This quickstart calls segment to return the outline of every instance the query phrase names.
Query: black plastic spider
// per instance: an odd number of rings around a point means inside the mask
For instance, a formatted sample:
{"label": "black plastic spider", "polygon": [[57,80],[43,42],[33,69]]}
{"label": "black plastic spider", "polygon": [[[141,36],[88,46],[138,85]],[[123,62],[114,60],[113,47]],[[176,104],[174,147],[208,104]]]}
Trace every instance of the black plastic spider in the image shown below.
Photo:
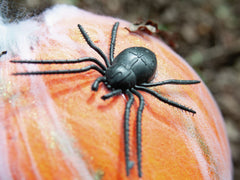
{"label": "black plastic spider", "polygon": [[157,62],[155,54],[147,48],[141,47],[132,47],[124,50],[114,58],[114,53],[117,30],[120,22],[116,22],[113,26],[111,36],[109,60],[107,57],[91,40],[81,25],[78,26],[84,38],[90,47],[96,51],[101,56],[105,62],[105,65],[98,60],[92,57],[84,57],[79,59],[69,60],[12,60],[11,63],[24,63],[47,64],[79,63],[89,61],[95,64],[78,69],[57,70],[28,72],[17,72],[12,75],[38,75],[61,74],[80,73],[94,69],[103,75],[96,79],[92,85],[92,90],[97,91],[100,83],[103,82],[111,92],[103,96],[102,99],[104,100],[123,93],[128,96],[128,100],[126,104],[124,118],[124,145],[126,168],[126,174],[129,175],[129,171],[133,166],[135,162],[130,161],[129,148],[129,121],[130,109],[134,100],[133,94],[139,98],[139,105],[137,113],[137,132],[136,136],[137,140],[137,154],[138,176],[142,177],[141,157],[142,147],[141,140],[142,132],[141,121],[144,104],[144,98],[137,90],[144,91],[152,95],[161,101],[170,105],[176,107],[194,114],[196,113],[195,111],[182,105],[168,99],[164,97],[152,90],[146,87],[150,87],[168,84],[195,84],[201,82],[197,80],[180,80],[172,79],[160,82],[153,83],[149,83],[154,76],[157,66]]}

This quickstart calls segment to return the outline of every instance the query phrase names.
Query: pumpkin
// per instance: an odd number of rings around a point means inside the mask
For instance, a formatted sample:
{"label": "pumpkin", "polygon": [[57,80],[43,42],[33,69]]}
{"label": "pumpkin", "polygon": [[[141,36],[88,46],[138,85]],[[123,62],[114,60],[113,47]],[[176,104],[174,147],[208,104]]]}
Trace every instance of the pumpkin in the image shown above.
{"label": "pumpkin", "polygon": [[[125,168],[123,131],[124,111],[127,99],[123,94],[104,101],[100,97],[110,91],[101,83],[99,89],[96,93],[91,90],[91,85],[94,80],[101,75],[95,70],[77,74],[34,76],[13,76],[12,73],[27,71],[65,69],[81,68],[92,63],[43,65],[13,64],[9,60],[18,59],[75,59],[88,56],[96,58],[103,62],[102,58],[92,49],[88,45],[77,28],[77,24],[81,24],[93,41],[104,53],[108,54],[112,27],[116,20],[120,22],[116,42],[115,55],[128,47],[137,46],[143,46],[155,52],[158,61],[157,72],[153,80],[155,82],[170,79],[200,80],[200,78],[186,62],[159,39],[145,34],[130,33],[126,28],[130,23],[116,18],[96,15],[71,6],[59,5],[43,13],[40,17],[19,23],[16,27],[29,23],[30,30],[25,33],[18,32],[14,35],[25,40],[14,39],[20,50],[12,48],[8,49],[8,54],[1,57],[0,103],[1,107],[0,116],[0,179],[100,179],[104,180],[121,179],[139,179],[136,163],[130,171],[130,175],[126,176]],[[193,115],[163,103],[149,94],[141,92],[145,100],[145,106],[142,116],[142,165],[143,179],[231,179],[231,158],[229,145],[222,116],[214,100],[203,81],[196,85],[168,85],[151,88],[163,96],[194,109],[197,113]],[[139,103],[136,97],[130,115],[130,144],[131,160],[136,162],[136,113]]]}

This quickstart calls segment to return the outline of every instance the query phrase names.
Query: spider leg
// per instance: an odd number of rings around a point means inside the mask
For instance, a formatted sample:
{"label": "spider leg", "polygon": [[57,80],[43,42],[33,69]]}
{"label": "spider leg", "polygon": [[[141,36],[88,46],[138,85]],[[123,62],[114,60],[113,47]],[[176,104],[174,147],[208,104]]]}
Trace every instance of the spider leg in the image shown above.
{"label": "spider leg", "polygon": [[104,70],[106,70],[106,68],[100,61],[95,58],[91,57],[84,57],[84,58],[68,60],[11,60],[10,62],[14,63],[18,63],[35,64],[64,64],[77,63],[86,62],[88,61],[93,62],[103,69]]}
{"label": "spider leg", "polygon": [[141,154],[142,152],[142,114],[144,107],[144,99],[142,95],[136,90],[133,88],[132,87],[131,92],[134,93],[139,99],[139,105],[137,115],[137,151],[138,167],[138,176],[141,177],[142,177],[142,165],[141,167],[142,158],[141,160],[142,156]]}
{"label": "spider leg", "polygon": [[170,80],[160,81],[162,82],[148,83],[142,83],[141,86],[147,87],[151,87],[156,86],[170,84],[181,85],[196,84],[201,82],[198,80],[183,80],[169,79]]}
{"label": "spider leg", "polygon": [[119,22],[117,22],[113,25],[111,37],[110,50],[110,56],[109,54],[110,61],[110,63],[111,65],[114,59],[114,55],[115,45],[117,33],[118,25],[119,27]]}
{"label": "spider leg", "polygon": [[110,66],[108,58],[106,56],[101,49],[94,44],[90,38],[87,33],[84,29],[79,23],[78,26],[78,27],[84,38],[90,47],[96,51],[104,60],[107,67],[108,67]]}
{"label": "spider leg", "polygon": [[0,53],[0,57],[3,55],[7,54],[7,51],[3,51]]}
{"label": "spider leg", "polygon": [[135,85],[135,87],[136,89],[141,90],[147,92],[157,98],[161,101],[170,105],[181,109],[192,113],[194,114],[197,112],[193,110],[192,109],[188,108],[187,107],[177,103],[166,98],[162,96],[156,92],[152,90],[142,86]]}
{"label": "spider leg", "polygon": [[97,78],[92,85],[92,89],[93,91],[97,91],[99,86],[100,82],[105,82],[106,81],[106,77],[104,76],[100,76],[102,77]]}
{"label": "spider leg", "polygon": [[124,120],[124,144],[125,156],[126,172],[128,177],[129,173],[129,172],[132,167],[133,167],[134,163],[135,162],[130,161],[129,154],[129,122],[130,110],[134,100],[134,98],[132,94],[129,90],[126,90],[126,93],[129,99],[127,102],[125,109]]}
{"label": "spider leg", "polygon": [[105,74],[105,70],[104,72],[102,69],[95,65],[90,65],[85,67],[84,67],[80,69],[71,69],[61,70],[57,70],[41,71],[25,72],[19,72],[11,74],[13,75],[42,75],[59,74],[67,74],[78,73],[85,72],[89,70],[94,69],[96,70],[103,75]]}
{"label": "spider leg", "polygon": [[121,89],[117,89],[115,90],[114,90],[107,94],[101,97],[104,101],[105,100],[117,95],[121,94],[122,92],[122,90]]}

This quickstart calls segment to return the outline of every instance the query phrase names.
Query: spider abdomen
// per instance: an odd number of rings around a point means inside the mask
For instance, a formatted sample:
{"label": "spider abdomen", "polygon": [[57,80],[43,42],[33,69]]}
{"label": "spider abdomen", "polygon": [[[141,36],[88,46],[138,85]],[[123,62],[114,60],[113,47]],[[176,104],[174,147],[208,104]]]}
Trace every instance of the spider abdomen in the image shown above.
{"label": "spider abdomen", "polygon": [[155,73],[157,65],[157,62],[156,57],[154,53],[148,49],[143,47],[132,47],[124,50],[117,55],[113,62],[112,66],[109,67],[106,71],[106,75],[107,81],[109,85],[114,88],[124,89],[128,89],[135,86],[136,84],[140,84],[144,82],[149,82],[153,77]]}

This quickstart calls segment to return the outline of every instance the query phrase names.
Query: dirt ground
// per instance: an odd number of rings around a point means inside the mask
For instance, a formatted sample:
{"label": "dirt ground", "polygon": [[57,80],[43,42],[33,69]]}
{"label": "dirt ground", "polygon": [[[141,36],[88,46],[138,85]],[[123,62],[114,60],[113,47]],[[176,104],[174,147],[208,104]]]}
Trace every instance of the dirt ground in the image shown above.
{"label": "dirt ground", "polygon": [[164,30],[169,34],[167,39],[173,40],[175,46],[175,50],[189,62],[201,76],[210,89],[219,105],[224,117],[231,146],[234,168],[234,179],[240,179],[240,19],[240,0],[208,0],[194,0],[190,1],[186,0],[130,0],[39,0],[12,0],[7,3],[9,8],[7,14],[11,21],[38,14],[47,8],[57,3],[65,3],[74,5],[86,10],[100,14],[108,15],[121,18],[129,21],[133,23],[140,20],[152,20],[158,23],[160,29]]}

